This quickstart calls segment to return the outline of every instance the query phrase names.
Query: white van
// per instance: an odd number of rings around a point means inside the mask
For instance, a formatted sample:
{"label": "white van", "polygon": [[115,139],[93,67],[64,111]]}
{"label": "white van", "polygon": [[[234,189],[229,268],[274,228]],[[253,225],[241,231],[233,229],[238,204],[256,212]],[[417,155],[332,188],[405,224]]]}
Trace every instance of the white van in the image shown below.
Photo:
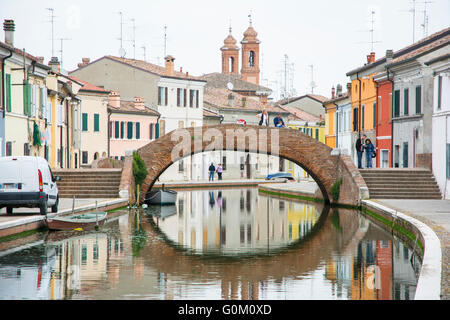
{"label": "white van", "polygon": [[0,157],[0,209],[6,206],[8,214],[12,214],[13,208],[22,207],[39,207],[41,215],[47,215],[47,207],[51,207],[52,212],[57,212],[59,200],[58,191],[56,181],[60,181],[60,177],[54,177],[49,166],[47,161],[43,157],[21,156],[9,156],[7,157]]}

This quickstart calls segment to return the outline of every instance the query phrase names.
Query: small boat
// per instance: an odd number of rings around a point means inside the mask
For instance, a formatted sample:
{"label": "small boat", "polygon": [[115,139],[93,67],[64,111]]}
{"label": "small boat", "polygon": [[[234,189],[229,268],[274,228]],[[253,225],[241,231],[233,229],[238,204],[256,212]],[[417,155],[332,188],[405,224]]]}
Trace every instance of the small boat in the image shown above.
{"label": "small boat", "polygon": [[177,192],[172,190],[168,190],[160,189],[161,190],[156,190],[148,192],[144,201],[144,203],[151,204],[160,204],[158,205],[174,204],[176,201],[177,196]]}
{"label": "small boat", "polygon": [[96,226],[101,226],[106,222],[107,212],[99,211],[94,211],[81,214],[73,214],[59,217],[47,218],[47,224],[49,229],[54,230],[72,230],[80,228],[84,230],[85,229],[92,228]]}

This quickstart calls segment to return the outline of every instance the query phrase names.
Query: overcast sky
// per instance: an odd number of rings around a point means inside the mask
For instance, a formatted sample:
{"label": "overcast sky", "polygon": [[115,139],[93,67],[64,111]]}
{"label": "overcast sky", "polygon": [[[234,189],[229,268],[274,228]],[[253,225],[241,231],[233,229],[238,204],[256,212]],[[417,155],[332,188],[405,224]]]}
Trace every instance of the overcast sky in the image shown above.
{"label": "overcast sky", "polygon": [[[145,1],[127,0],[88,0],[67,1],[55,0],[0,0],[0,19],[14,19],[16,24],[15,45],[36,56],[44,56],[46,64],[52,55],[50,11],[45,8],[53,8],[55,17],[54,30],[54,53],[60,58],[61,38],[72,39],[64,41],[63,67],[68,70],[74,70],[83,57],[90,57],[91,61],[106,55],[119,55],[120,19],[119,11],[123,12],[123,46],[126,51],[126,57],[133,58],[133,18],[135,22],[135,55],[137,59],[144,59],[143,45],[146,47],[146,61],[163,64],[164,48],[164,26],[167,25],[167,53],[175,57],[175,69],[181,68],[193,75],[215,72],[221,72],[221,47],[227,35],[231,19],[232,33],[239,44],[249,24],[248,14],[252,15],[253,25],[261,42],[260,59],[262,66],[262,83],[276,90],[277,86],[284,85],[284,55],[293,66],[294,88],[299,96],[311,92],[311,65],[313,65],[315,88],[314,93],[330,96],[331,86],[341,83],[345,89],[346,72],[362,65],[371,49],[371,10],[375,11],[374,18],[374,49],[377,58],[385,55],[386,49],[399,50],[413,42],[413,0],[341,0],[337,1],[325,0],[304,1],[294,0],[230,0],[226,1],[206,0],[149,0]],[[450,26],[450,0],[433,0],[427,5],[428,35]],[[415,42],[424,37],[424,0],[416,0]],[[1,41],[5,40],[2,32]]]}

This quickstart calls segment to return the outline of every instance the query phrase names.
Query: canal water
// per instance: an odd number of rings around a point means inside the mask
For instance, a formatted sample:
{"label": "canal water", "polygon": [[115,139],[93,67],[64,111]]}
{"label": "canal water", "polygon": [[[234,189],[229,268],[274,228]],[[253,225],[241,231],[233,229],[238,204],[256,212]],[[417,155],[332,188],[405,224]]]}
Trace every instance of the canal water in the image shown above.
{"label": "canal water", "polygon": [[237,189],[182,191],[178,193],[176,205],[163,207],[151,206],[146,209],[123,209],[124,214],[110,220],[98,231],[43,232],[33,235],[33,240],[20,242],[16,247],[0,251],[0,299],[275,299],[414,299],[420,260],[401,241],[354,210],[329,208],[320,204],[284,200],[260,194],[256,188]]}

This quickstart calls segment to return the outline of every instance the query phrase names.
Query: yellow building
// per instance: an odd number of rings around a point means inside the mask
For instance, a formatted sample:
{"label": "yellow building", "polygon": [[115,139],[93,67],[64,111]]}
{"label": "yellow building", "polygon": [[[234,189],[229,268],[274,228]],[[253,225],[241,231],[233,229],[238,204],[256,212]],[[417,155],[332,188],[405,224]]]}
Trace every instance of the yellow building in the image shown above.
{"label": "yellow building", "polygon": [[[288,117],[287,127],[294,130],[298,130],[323,143],[325,143],[325,122],[320,118],[302,111],[292,111],[292,115]],[[281,171],[289,172],[297,180],[305,178],[308,178],[308,174],[299,166],[289,160],[285,160],[281,167]]]}
{"label": "yellow building", "polygon": [[[4,82],[5,94],[4,105],[5,115],[0,126],[0,155],[10,156],[15,155],[20,156],[25,155],[46,157],[47,151],[43,142],[42,135],[45,130],[46,102],[46,78],[49,67],[43,65],[43,59],[31,55],[22,50],[15,48],[13,42],[13,37],[6,37],[6,43],[0,42],[0,59],[3,59],[4,65]],[[10,30],[4,32],[14,32]]]}

